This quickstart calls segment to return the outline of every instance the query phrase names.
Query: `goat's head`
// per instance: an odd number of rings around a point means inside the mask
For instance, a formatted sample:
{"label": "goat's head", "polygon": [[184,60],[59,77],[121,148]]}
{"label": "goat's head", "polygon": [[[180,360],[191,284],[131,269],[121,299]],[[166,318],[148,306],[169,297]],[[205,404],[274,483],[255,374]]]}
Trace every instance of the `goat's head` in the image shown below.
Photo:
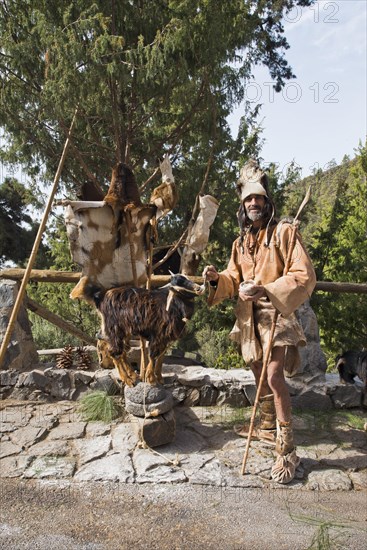
{"label": "goat's head", "polygon": [[175,292],[185,295],[202,295],[205,291],[205,285],[199,285],[190,280],[188,277],[182,274],[175,274],[170,271],[171,279],[168,284],[168,288]]}
{"label": "goat's head", "polygon": [[184,275],[180,274],[175,274],[170,271],[171,279],[169,283],[161,288],[168,288],[169,292],[167,300],[166,309],[168,312],[172,300],[174,295],[177,294],[184,298],[188,299],[192,299],[196,296],[203,294],[205,291],[205,285],[199,285],[190,280],[189,278]]}

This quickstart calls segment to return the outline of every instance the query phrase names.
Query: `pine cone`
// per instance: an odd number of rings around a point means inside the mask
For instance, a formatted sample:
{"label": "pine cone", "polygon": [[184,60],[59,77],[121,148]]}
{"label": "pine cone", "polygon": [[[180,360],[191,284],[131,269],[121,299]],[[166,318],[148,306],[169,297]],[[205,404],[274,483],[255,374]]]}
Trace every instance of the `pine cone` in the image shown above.
{"label": "pine cone", "polygon": [[89,353],[83,346],[79,346],[76,350],[77,360],[77,367],[78,369],[87,370],[91,368],[92,366],[92,362],[91,357]]}
{"label": "pine cone", "polygon": [[57,368],[61,368],[68,369],[73,367],[74,357],[74,348],[70,345],[66,345],[63,349],[60,355],[57,356],[56,366]]}

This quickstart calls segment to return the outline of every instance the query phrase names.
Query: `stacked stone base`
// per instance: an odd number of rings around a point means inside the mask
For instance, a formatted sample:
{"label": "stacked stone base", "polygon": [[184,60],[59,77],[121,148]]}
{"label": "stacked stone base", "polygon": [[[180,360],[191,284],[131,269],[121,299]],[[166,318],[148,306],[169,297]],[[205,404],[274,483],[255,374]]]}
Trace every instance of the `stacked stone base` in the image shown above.
{"label": "stacked stone base", "polygon": [[125,387],[124,391],[125,403],[125,409],[131,416],[131,421],[135,429],[136,434],[141,442],[150,447],[156,447],[170,443],[175,440],[175,415],[173,410],[174,402],[171,392],[160,385],[152,386],[146,383],[140,383],[133,387]]}

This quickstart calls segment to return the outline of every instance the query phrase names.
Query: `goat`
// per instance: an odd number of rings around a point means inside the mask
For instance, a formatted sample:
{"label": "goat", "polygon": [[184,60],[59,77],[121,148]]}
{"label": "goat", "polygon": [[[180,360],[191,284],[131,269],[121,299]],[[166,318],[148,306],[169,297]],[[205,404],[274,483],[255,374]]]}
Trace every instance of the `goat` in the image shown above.
{"label": "goat", "polygon": [[341,382],[348,383],[354,383],[354,379],[357,375],[364,385],[365,391],[367,391],[367,351],[358,352],[349,350],[340,355],[338,355],[335,360]]}
{"label": "goat", "polygon": [[120,377],[127,385],[132,386],[138,381],[138,375],[131,367],[127,358],[130,338],[138,335],[146,339],[149,343],[149,360],[144,379],[151,384],[162,382],[161,368],[164,354],[169,344],[182,336],[186,323],[192,316],[194,312],[194,298],[204,292],[206,286],[196,284],[182,274],[171,274],[171,279],[168,284],[157,289],[149,290],[138,288],[129,288],[121,287],[105,290],[90,282],[86,276],[82,278],[69,296],[74,299],[81,298],[95,305],[102,319],[101,332],[98,337],[107,342],[112,360],[119,373]]}

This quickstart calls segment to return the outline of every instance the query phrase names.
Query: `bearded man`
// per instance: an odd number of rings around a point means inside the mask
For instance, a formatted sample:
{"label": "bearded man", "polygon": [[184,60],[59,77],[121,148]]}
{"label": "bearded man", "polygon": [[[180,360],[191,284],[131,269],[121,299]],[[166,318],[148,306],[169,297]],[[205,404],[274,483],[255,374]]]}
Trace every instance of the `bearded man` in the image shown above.
{"label": "bearded man", "polygon": [[[255,161],[250,160],[241,170],[237,188],[241,203],[238,215],[241,234],[233,243],[231,256],[227,269],[219,273],[213,265],[206,266],[202,275],[210,282],[209,305],[215,305],[224,299],[239,296],[236,309],[236,321],[230,336],[239,345],[244,359],[254,373],[256,384],[258,384],[262,368],[262,360],[269,344],[271,327],[275,309],[279,312],[266,379],[263,384],[260,396],[260,424],[254,429],[253,438],[261,440],[275,447],[277,458],[272,470],[272,478],[280,483],[288,483],[293,479],[300,460],[296,453],[293,436],[290,395],[284,376],[284,369],[288,375],[294,375],[300,363],[297,347],[306,345],[304,333],[293,312],[311,295],[317,280],[311,261],[298,232],[288,272],[283,273],[293,227],[287,221],[277,222],[275,218],[275,206],[269,194],[268,178]],[[246,424],[237,431],[239,436],[247,437],[249,428]]]}

